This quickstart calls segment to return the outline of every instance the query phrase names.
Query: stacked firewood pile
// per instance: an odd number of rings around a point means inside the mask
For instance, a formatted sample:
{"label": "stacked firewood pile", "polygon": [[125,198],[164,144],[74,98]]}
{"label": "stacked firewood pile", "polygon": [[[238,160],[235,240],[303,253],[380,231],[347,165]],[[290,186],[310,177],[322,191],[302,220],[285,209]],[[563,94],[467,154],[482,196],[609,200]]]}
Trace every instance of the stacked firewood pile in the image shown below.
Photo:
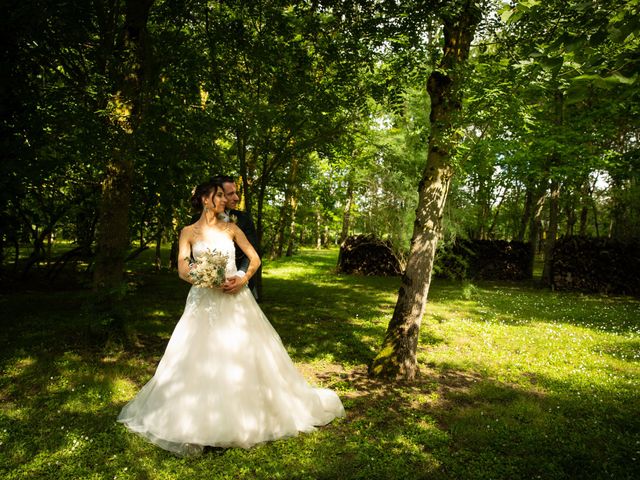
{"label": "stacked firewood pile", "polygon": [[438,249],[434,269],[436,275],[443,278],[460,279],[515,280],[521,280],[530,278],[531,254],[529,244],[517,241],[491,240],[470,240],[460,239],[453,243],[444,244]]}
{"label": "stacked firewood pile", "polygon": [[365,275],[396,276],[402,273],[401,263],[394,252],[390,242],[381,240],[372,235],[358,235],[348,237],[341,246],[338,261],[338,272],[351,274],[353,273]]}
{"label": "stacked firewood pile", "polygon": [[565,290],[576,290],[588,292],[640,295],[640,244],[623,243],[609,239],[582,237],[567,237],[558,240],[553,251],[552,271],[552,281],[554,289]]}

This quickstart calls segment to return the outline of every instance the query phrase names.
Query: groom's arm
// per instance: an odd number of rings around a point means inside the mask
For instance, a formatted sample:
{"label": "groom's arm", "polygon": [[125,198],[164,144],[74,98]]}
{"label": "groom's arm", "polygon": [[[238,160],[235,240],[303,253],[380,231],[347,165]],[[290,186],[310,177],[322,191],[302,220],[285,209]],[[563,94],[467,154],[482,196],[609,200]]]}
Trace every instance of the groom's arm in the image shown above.
{"label": "groom's arm", "polygon": [[[250,215],[245,212],[238,211],[233,213],[238,217],[238,226],[243,232],[248,240],[256,251],[260,256],[260,250],[258,247],[258,242],[256,230],[254,224]],[[243,254],[238,265],[238,270],[246,273],[250,263],[249,258]]]}

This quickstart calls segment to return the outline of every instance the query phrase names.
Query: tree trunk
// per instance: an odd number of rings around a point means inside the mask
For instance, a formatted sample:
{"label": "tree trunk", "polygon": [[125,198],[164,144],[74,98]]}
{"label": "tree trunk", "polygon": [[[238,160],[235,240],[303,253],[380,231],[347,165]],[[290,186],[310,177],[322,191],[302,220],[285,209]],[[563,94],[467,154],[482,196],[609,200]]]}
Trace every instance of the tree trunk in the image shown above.
{"label": "tree trunk", "polygon": [[527,186],[525,197],[525,202],[519,229],[514,239],[518,241],[523,241],[525,237],[527,225],[530,223],[530,219],[533,205],[533,192],[532,183]]}
{"label": "tree trunk", "polygon": [[244,203],[245,212],[250,215],[252,214],[252,199],[250,185],[250,181],[246,156],[246,143],[244,135],[241,133],[239,127],[236,130],[236,140],[238,157],[239,159],[240,173],[242,181],[242,199]]}
{"label": "tree trunk", "polygon": [[159,229],[156,238],[155,261],[155,266],[156,272],[160,271],[162,266],[161,253],[162,237],[163,229]]}
{"label": "tree trunk", "polygon": [[528,273],[530,278],[533,274],[535,259],[538,252],[538,248],[540,236],[541,217],[545,200],[546,187],[545,186],[546,182],[544,182],[536,187],[532,194],[532,210],[529,223],[529,241],[531,253],[530,258],[529,272]]}
{"label": "tree trunk", "polygon": [[444,55],[440,66],[431,73],[427,83],[427,89],[431,99],[429,146],[427,162],[419,184],[419,197],[409,257],[392,318],[389,324],[381,350],[370,365],[369,374],[375,377],[412,380],[418,373],[417,359],[416,355],[420,326],[428,295],[435,252],[442,225],[442,217],[453,171],[452,159],[458,138],[451,132],[455,131],[462,101],[461,80],[461,70],[468,56],[470,45],[481,13],[473,1],[465,1],[461,9],[455,10],[456,15],[444,18]]}
{"label": "tree trunk", "polygon": [[542,277],[542,282],[550,287],[552,279],[552,264],[553,252],[558,231],[558,227],[560,186],[560,182],[554,179],[551,183],[549,199],[549,226],[544,244],[544,263]]}
{"label": "tree trunk", "polygon": [[[260,175],[258,189],[256,221],[256,234],[258,246],[258,254],[261,255],[262,253],[261,247],[263,243],[264,230],[263,221],[263,213],[264,203],[268,178],[265,171],[267,162],[266,159],[263,163],[262,175]],[[255,282],[255,286],[259,300],[263,298],[262,271],[260,267],[254,276]]]}
{"label": "tree trunk", "polygon": [[480,205],[478,219],[478,228],[476,232],[476,238],[480,240],[485,240],[487,236],[486,228],[486,224],[488,219],[490,210],[489,199],[490,195],[486,193],[488,186],[485,181],[480,181],[478,198],[480,199]]}
{"label": "tree trunk", "polygon": [[276,232],[275,239],[271,247],[270,257],[273,259],[281,257],[284,249],[285,235],[285,230],[288,222],[287,219],[287,206],[286,201],[280,208],[277,231]]}
{"label": "tree trunk", "polygon": [[577,222],[576,208],[575,199],[571,199],[573,200],[568,201],[566,207],[566,211],[567,223],[565,231],[565,236],[572,236],[574,233],[575,226]]}
{"label": "tree trunk", "polygon": [[506,194],[507,188],[505,187],[501,195],[493,215],[492,221],[487,232],[487,238],[493,238],[494,231],[497,224],[498,219],[501,207]]}
{"label": "tree trunk", "polygon": [[593,201],[592,200],[592,192],[590,186],[590,182],[588,176],[584,181],[581,188],[580,201],[581,205],[579,221],[579,226],[578,235],[582,236],[586,236],[587,231],[588,217],[589,202]]}
{"label": "tree trunk", "polygon": [[298,200],[294,194],[291,199],[291,220],[289,230],[289,236],[287,250],[285,256],[289,257],[293,255],[294,245],[295,232],[296,228],[296,216],[298,204]]}
{"label": "tree trunk", "polygon": [[[544,263],[542,276],[542,280],[545,285],[551,286],[552,278],[552,257],[558,231],[558,226],[560,191],[561,186],[560,181],[556,178],[552,178],[550,189],[549,214],[549,227],[545,241],[544,248]],[[560,130],[563,125],[563,118],[564,100],[562,91],[558,89],[555,93],[554,99],[555,121],[555,126]],[[560,162],[559,153],[555,152],[552,161],[552,165],[558,165]]]}
{"label": "tree trunk", "polygon": [[588,207],[587,205],[583,205],[581,209],[580,216],[579,227],[579,231],[578,235],[581,236],[586,236],[587,229],[588,211]]}
{"label": "tree trunk", "polygon": [[625,240],[626,235],[624,231],[628,225],[624,218],[629,216],[628,206],[620,197],[623,190],[623,182],[613,177],[612,180],[610,190],[611,193],[610,198],[610,221],[608,231],[608,237],[618,240]]}
{"label": "tree trunk", "polygon": [[353,187],[353,183],[351,179],[348,179],[347,186],[347,192],[345,206],[343,213],[343,217],[342,228],[339,241],[341,245],[349,234],[351,216],[351,212],[353,203],[353,198],[354,194]]}
{"label": "tree trunk", "polygon": [[297,177],[299,162],[298,157],[293,158],[291,163],[285,190],[285,200],[281,210],[280,220],[275,250],[275,254],[277,258],[281,257],[283,253],[286,236],[285,231],[288,225],[291,230],[291,224],[293,216],[293,208]]}
{"label": "tree trunk", "polygon": [[135,145],[134,135],[142,119],[143,103],[143,85],[146,62],[146,28],[149,12],[154,0],[127,0],[125,8],[125,21],[119,59],[117,59],[119,67],[115,83],[116,87],[111,99],[112,121],[121,138],[118,142],[106,170],[106,176],[102,184],[102,194],[97,241],[97,252],[93,282],[94,289],[106,292],[114,290],[121,284],[124,267],[125,252],[129,244],[129,212],[134,165]]}
{"label": "tree trunk", "polygon": [[319,208],[317,209],[316,210],[316,249],[321,249],[322,245],[322,217]]}
{"label": "tree trunk", "polygon": [[129,243],[128,219],[133,171],[133,162],[126,158],[129,152],[114,151],[113,156],[107,167],[106,177],[103,183],[99,222],[98,225],[95,267],[93,280],[95,290],[109,290],[121,285],[125,255]]}
{"label": "tree trunk", "polygon": [[266,159],[263,163],[263,168],[259,179],[258,192],[257,204],[256,223],[256,232],[259,245],[262,245],[263,236],[264,234],[263,215],[264,201],[266,193],[266,189],[268,180],[266,174],[264,166],[267,162]]}
{"label": "tree trunk", "polygon": [[179,242],[179,238],[177,234],[174,234],[172,240],[170,250],[169,268],[172,272],[178,270],[178,264]]}
{"label": "tree trunk", "polygon": [[52,252],[53,238],[53,230],[52,230],[48,233],[47,238],[47,246],[46,261],[47,267],[49,267],[51,263]]}
{"label": "tree trunk", "polygon": [[597,204],[595,200],[596,199],[592,199],[592,205],[594,220],[594,224],[596,236],[596,239],[600,237],[599,229],[598,212]]}

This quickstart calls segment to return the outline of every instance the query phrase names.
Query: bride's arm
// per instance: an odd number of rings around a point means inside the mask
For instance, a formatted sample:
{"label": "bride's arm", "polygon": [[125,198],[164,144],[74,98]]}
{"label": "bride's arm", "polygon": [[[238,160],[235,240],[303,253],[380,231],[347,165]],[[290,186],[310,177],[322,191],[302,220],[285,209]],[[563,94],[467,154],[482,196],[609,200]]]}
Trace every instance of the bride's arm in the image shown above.
{"label": "bride's arm", "polygon": [[241,280],[243,284],[247,284],[249,280],[255,273],[261,265],[261,261],[256,251],[240,228],[232,224],[233,228],[234,240],[236,243],[249,259],[250,263],[245,276]]}
{"label": "bride's arm", "polygon": [[179,277],[189,283],[193,283],[189,276],[190,267],[189,266],[189,259],[191,256],[191,249],[190,234],[187,226],[181,230],[179,241],[178,264],[178,271]]}

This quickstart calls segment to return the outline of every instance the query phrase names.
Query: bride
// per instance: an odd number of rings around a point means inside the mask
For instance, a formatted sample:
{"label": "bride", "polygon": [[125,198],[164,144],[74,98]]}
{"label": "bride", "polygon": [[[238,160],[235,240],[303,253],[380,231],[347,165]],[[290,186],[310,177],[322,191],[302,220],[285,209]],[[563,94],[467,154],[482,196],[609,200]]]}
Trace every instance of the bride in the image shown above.
{"label": "bride", "polygon": [[[189,291],[184,312],[176,326],[153,377],[122,410],[118,418],[127,428],[163,448],[179,455],[199,455],[205,446],[248,448],[256,444],[314,430],[314,426],[324,425],[345,414],[339,397],[331,390],[311,387],[296,369],[277,334],[246,287],[234,294],[224,293],[222,288],[210,288],[193,285]],[[240,281],[245,285],[260,265],[259,257],[243,233],[234,223],[221,221],[220,216],[225,210],[226,200],[222,184],[214,180],[197,187],[191,202],[202,211],[199,221],[182,229],[179,242],[179,277],[190,283],[190,257],[197,259],[208,251],[222,253],[226,258],[226,278],[234,277],[236,273],[234,241],[251,260],[247,273]]]}

